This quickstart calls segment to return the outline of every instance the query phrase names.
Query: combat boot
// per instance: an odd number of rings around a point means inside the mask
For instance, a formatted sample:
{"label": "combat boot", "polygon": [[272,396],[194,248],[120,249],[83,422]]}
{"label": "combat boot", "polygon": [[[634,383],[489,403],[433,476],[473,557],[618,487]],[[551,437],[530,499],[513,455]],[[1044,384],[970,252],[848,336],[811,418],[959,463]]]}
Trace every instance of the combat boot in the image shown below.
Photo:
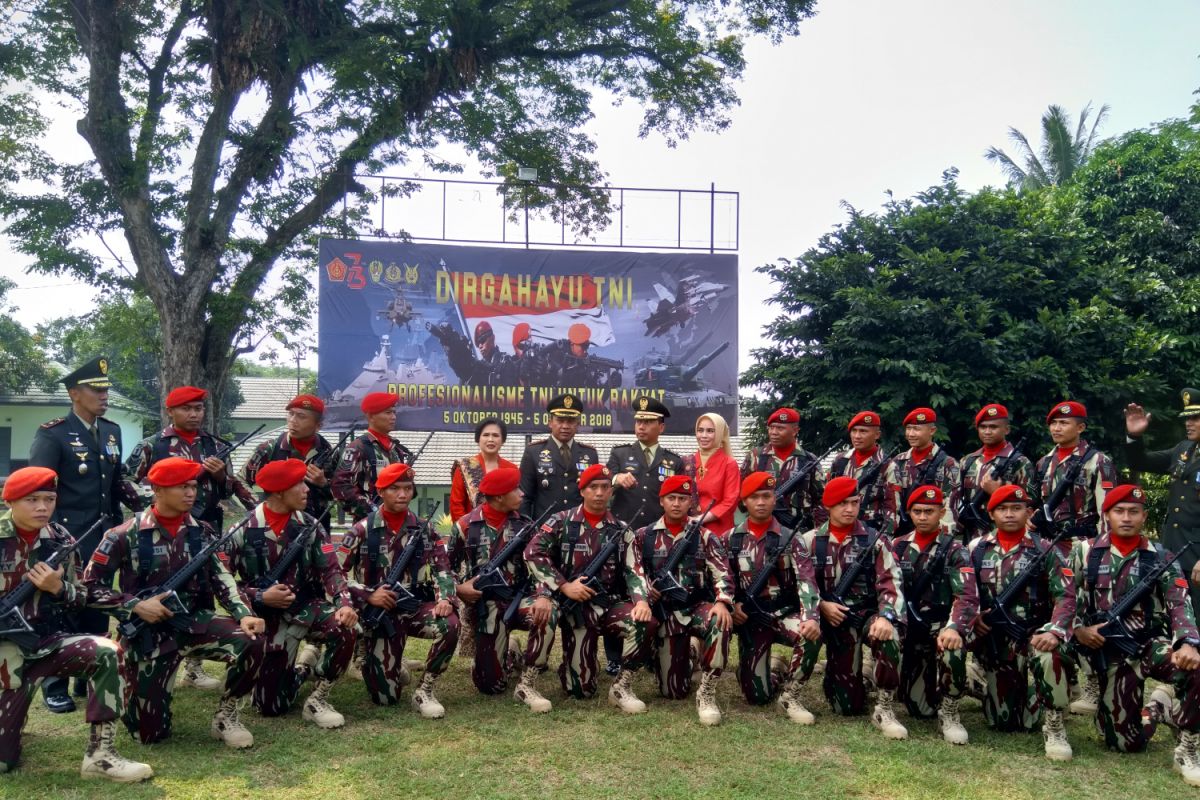
{"label": "combat boot", "polygon": [[344,676],[352,680],[363,680],[362,668],[368,645],[368,636],[359,636],[356,640],[351,662],[344,673]]}
{"label": "combat boot", "polygon": [[632,683],[636,673],[632,670],[622,668],[609,691],[609,702],[628,714],[641,714],[647,711],[647,705],[637,697],[632,688]]}
{"label": "combat boot", "polygon": [[233,748],[247,748],[252,746],[254,742],[253,734],[242,724],[239,714],[239,704],[237,699],[232,697],[223,697],[213,718],[210,728],[211,737],[223,740],[226,745]]}
{"label": "combat boot", "polygon": [[514,691],[514,699],[524,703],[535,713],[546,713],[552,710],[552,703],[539,693],[535,684],[540,672],[536,667],[526,667],[522,673],[520,680]]}
{"label": "combat boot", "polygon": [[91,724],[89,743],[84,755],[80,773],[83,778],[101,777],[117,782],[130,783],[143,781],[153,777],[153,770],[149,765],[124,758],[115,751],[114,744],[116,729],[115,720]]}
{"label": "combat boot", "polygon": [[879,690],[876,703],[872,717],[872,724],[881,731],[886,738],[901,740],[908,739],[908,734],[907,730],[896,718],[894,710],[894,692],[887,690]]}
{"label": "combat boot", "polygon": [[1179,703],[1176,699],[1174,687],[1168,684],[1160,684],[1153,689],[1144,709],[1144,713],[1148,713],[1156,722],[1165,723],[1173,732],[1178,733],[1178,727],[1174,719],[1179,707]]}
{"label": "combat boot", "polygon": [[197,657],[188,657],[184,661],[182,671],[177,682],[181,686],[189,686],[204,690],[212,690],[221,688],[222,682],[204,672],[203,661]]}
{"label": "combat boot", "polygon": [[696,701],[698,717],[702,724],[708,726],[715,726],[720,724],[722,720],[722,715],[716,699],[716,690],[718,678],[710,671],[703,673],[696,692]]}
{"label": "combat boot", "polygon": [[1044,714],[1043,732],[1045,743],[1045,754],[1048,759],[1056,761],[1070,761],[1074,754],[1067,738],[1062,711],[1058,709],[1047,709]]}
{"label": "combat boot", "polygon": [[1181,732],[1180,741],[1174,752],[1174,769],[1181,774],[1186,784],[1193,786],[1200,786],[1200,733],[1194,732]]}
{"label": "combat boot", "polygon": [[938,724],[944,739],[948,743],[955,745],[966,745],[969,739],[968,733],[961,721],[959,710],[959,699],[947,697],[942,698],[938,712]]}
{"label": "combat boot", "polygon": [[510,635],[505,652],[504,663],[504,672],[508,680],[518,680],[521,672],[524,668],[524,653],[521,644],[517,641],[515,637]]}
{"label": "combat boot", "polygon": [[778,706],[784,711],[790,721],[805,726],[813,725],[816,717],[803,705],[800,695],[804,683],[793,678],[784,684],[777,701]]}
{"label": "combat boot", "polygon": [[696,637],[689,637],[689,660],[691,680],[692,684],[698,684],[702,678],[702,642]]}
{"label": "combat boot", "polygon": [[439,719],[445,717],[445,710],[434,694],[434,685],[438,676],[426,671],[420,684],[412,696],[412,706],[420,713],[423,718],[430,719]]}
{"label": "combat boot", "polygon": [[301,683],[313,674],[320,659],[320,650],[313,644],[306,642],[302,645],[295,662],[295,667]]}
{"label": "combat boot", "polygon": [[773,654],[769,657],[768,664],[768,668],[770,675],[770,684],[777,692],[787,678],[790,662],[777,654]]}
{"label": "combat boot", "polygon": [[304,705],[302,715],[304,720],[313,722],[317,727],[324,729],[332,729],[342,727],[345,723],[345,717],[330,704],[328,699],[333,683],[328,680],[319,678]]}
{"label": "combat boot", "polygon": [[1092,715],[1097,713],[1100,696],[1100,688],[1098,675],[1093,672],[1087,675],[1079,696],[1069,704],[1069,713],[1080,715]]}

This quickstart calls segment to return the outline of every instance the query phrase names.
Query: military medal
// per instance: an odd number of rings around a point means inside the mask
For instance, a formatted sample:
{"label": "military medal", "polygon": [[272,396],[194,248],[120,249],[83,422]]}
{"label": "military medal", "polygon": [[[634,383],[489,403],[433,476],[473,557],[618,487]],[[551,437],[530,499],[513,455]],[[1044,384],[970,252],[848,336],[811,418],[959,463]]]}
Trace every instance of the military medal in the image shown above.
{"label": "military medal", "polygon": [[78,466],[78,471],[80,475],[86,475],[88,471],[88,466],[86,462],[81,462]]}

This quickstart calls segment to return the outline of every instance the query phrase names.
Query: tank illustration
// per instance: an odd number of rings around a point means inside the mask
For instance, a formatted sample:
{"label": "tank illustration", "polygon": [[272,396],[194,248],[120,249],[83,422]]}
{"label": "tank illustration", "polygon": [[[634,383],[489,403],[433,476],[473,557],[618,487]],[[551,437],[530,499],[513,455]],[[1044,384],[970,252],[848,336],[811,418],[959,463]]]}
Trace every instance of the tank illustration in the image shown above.
{"label": "tank illustration", "polygon": [[674,363],[669,359],[662,359],[637,371],[634,376],[637,387],[665,391],[665,401],[669,406],[679,408],[701,408],[721,412],[724,407],[736,407],[736,398],[731,394],[707,387],[699,376],[703,369],[729,347],[729,343],[725,342],[693,363]]}

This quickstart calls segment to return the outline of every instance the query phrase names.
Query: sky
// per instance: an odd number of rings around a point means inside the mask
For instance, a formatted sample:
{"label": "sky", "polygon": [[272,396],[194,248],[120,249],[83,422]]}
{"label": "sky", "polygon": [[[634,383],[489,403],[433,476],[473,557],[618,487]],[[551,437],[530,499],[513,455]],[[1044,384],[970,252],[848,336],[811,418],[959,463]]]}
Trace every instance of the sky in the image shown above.
{"label": "sky", "polygon": [[[657,134],[637,139],[638,108],[597,103],[591,129],[599,144],[598,157],[611,185],[730,190],[740,192],[739,368],[749,367],[751,350],[763,344],[761,326],[775,314],[762,311],[775,288],[753,268],[781,257],[798,257],[846,216],[843,201],[864,212],[879,209],[889,191],[904,198],[938,182],[944,169],[958,167],[960,184],[970,189],[1003,184],[1003,174],[982,155],[991,144],[1011,150],[1006,131],[1013,125],[1040,142],[1040,117],[1050,103],[1061,105],[1074,116],[1088,103],[1111,106],[1100,136],[1112,136],[1187,113],[1200,82],[1200,3],[1184,0],[1143,4],[1102,0],[983,2],[979,0],[823,0],[798,37],[777,46],[755,40],[747,47],[748,64],[731,128],[719,134],[699,134],[671,149]],[[56,317],[87,312],[95,291],[65,278],[24,273],[28,263],[0,237],[0,274],[18,281],[16,318],[28,327]],[[86,148],[65,117],[55,132],[57,146]],[[673,232],[673,210],[662,223]]]}

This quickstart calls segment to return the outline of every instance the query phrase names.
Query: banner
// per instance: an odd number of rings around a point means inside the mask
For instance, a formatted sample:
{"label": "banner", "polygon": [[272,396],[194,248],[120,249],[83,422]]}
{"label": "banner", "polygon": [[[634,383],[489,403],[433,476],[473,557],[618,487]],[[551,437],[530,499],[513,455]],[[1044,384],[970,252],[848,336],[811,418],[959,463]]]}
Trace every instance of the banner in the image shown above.
{"label": "banner", "polygon": [[671,409],[668,432],[689,433],[700,413],[719,412],[736,433],[737,361],[737,260],[736,255],[540,250],[327,239],[320,241],[319,392],[327,403],[325,426],[339,429],[363,418],[358,406],[365,393],[380,391],[398,394],[397,429],[470,431],[485,417],[500,416],[514,433],[546,431],[548,399],[566,390],[577,394],[585,405],[579,432],[632,432],[632,401],[643,394],[655,395]]}

